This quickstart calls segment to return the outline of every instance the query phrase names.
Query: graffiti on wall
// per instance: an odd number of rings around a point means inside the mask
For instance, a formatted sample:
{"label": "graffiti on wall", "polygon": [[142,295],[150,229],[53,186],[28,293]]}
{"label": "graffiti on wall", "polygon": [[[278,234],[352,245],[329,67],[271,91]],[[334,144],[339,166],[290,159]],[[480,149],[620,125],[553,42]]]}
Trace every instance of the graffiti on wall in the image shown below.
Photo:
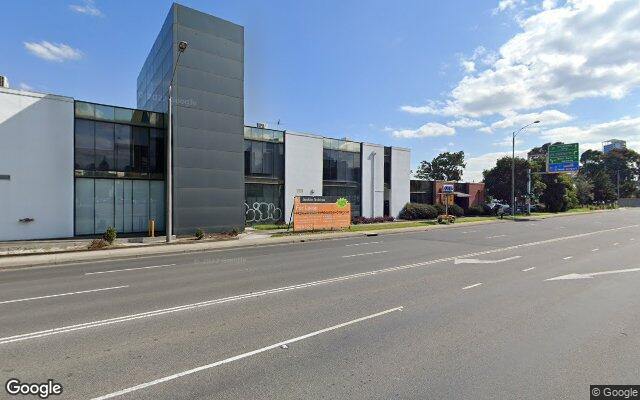
{"label": "graffiti on wall", "polygon": [[245,207],[245,219],[247,224],[251,224],[269,222],[273,222],[281,220],[282,216],[282,210],[273,203],[261,202],[255,202],[251,204],[251,208],[247,203],[244,203]]}

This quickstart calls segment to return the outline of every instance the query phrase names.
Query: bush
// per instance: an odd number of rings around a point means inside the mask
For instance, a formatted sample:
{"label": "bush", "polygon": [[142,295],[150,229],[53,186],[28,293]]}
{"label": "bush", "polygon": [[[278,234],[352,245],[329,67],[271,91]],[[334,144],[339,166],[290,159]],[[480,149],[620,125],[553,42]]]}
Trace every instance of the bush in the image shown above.
{"label": "bush", "polygon": [[395,218],[390,216],[380,217],[373,217],[371,218],[369,217],[356,216],[352,218],[352,224],[356,225],[359,224],[369,224],[373,223],[392,222],[396,219]]}
{"label": "bush", "polygon": [[202,240],[204,238],[205,234],[203,230],[199,228],[195,231],[195,234],[196,240]]}
{"label": "bush", "polygon": [[439,224],[444,224],[455,223],[456,217],[453,215],[449,215],[447,216],[443,214],[438,216],[437,220]]}
{"label": "bush", "polygon": [[467,210],[466,215],[471,216],[478,216],[487,215],[487,211],[491,212],[490,211],[490,210],[485,209],[485,207],[481,205],[474,205],[476,206],[472,206]]}
{"label": "bush", "polygon": [[[456,204],[452,204],[454,205],[449,205],[448,209],[448,213],[455,216],[459,217],[464,215],[464,210],[459,206]],[[441,204],[436,204],[435,206],[439,215],[442,215],[446,213],[446,209],[445,205]]]}
{"label": "bush", "polygon": [[113,243],[117,237],[117,230],[113,227],[108,227],[102,237],[102,239],[108,243],[109,245],[113,244]]}
{"label": "bush", "polygon": [[437,217],[438,213],[437,209],[433,206],[427,204],[413,203],[407,203],[401,211],[398,217],[405,220],[428,219],[434,219]]}
{"label": "bush", "polygon": [[95,250],[105,248],[109,246],[109,244],[106,240],[102,239],[95,239],[91,241],[91,242],[88,246],[89,251],[90,250]]}

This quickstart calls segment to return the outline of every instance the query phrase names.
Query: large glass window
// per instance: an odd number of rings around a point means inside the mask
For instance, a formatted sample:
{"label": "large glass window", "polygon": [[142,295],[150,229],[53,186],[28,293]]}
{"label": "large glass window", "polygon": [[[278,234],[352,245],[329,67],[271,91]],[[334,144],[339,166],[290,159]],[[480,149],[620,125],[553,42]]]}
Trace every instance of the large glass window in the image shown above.
{"label": "large glass window", "polygon": [[95,170],[95,135],[94,137],[95,124],[93,121],[81,120],[76,120],[75,127],[75,169],[91,170]]}
{"label": "large glass window", "polygon": [[162,174],[164,171],[164,157],[165,159],[164,150],[165,149],[164,142],[164,132],[161,130],[152,128],[150,131],[149,156],[149,172],[155,174]]}
{"label": "large glass window", "polygon": [[132,163],[133,159],[132,154],[132,139],[131,126],[128,125],[116,124],[115,129],[116,162],[116,170],[122,172],[128,172],[132,171]]}
{"label": "large glass window", "polygon": [[284,207],[283,202],[283,185],[279,184],[269,184],[247,183],[245,186],[245,220],[247,225],[258,224],[275,223],[283,220],[283,211]]}
{"label": "large glass window", "polygon": [[281,143],[265,142],[245,139],[244,151],[245,163],[245,175],[250,176],[254,176],[277,179],[284,179],[284,145]]}
{"label": "large glass window", "polygon": [[95,169],[99,171],[115,171],[115,157],[114,128],[114,124],[110,123],[96,122],[95,125]]}
{"label": "large glass window", "polygon": [[133,158],[133,172],[145,173],[148,172],[149,160],[149,132],[148,128],[138,127],[133,127],[132,130]]}
{"label": "large glass window", "polygon": [[110,226],[114,226],[119,233],[143,232],[147,231],[149,220],[154,218],[156,231],[164,231],[164,181],[142,180],[76,178],[75,201],[75,235],[82,235],[102,234]]}

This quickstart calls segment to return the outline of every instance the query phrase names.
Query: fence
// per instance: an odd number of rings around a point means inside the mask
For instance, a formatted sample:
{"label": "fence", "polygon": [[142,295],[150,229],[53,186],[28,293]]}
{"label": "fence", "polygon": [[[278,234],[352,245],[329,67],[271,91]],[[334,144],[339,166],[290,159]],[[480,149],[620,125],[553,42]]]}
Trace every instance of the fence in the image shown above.
{"label": "fence", "polygon": [[640,207],[640,198],[620,198],[618,202],[619,206],[622,207]]}

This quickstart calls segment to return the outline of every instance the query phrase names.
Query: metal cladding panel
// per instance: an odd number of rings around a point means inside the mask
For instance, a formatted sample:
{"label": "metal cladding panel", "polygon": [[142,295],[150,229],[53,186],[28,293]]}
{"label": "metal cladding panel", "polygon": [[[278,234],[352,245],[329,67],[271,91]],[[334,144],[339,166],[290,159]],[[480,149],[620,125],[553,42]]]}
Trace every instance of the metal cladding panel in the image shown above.
{"label": "metal cladding panel", "polygon": [[410,200],[410,170],[411,154],[409,150],[396,148],[392,148],[391,157],[391,185],[390,210],[391,216],[397,217],[402,209]]}
{"label": "metal cladding panel", "polygon": [[174,4],[174,43],[184,40],[190,45],[182,55],[176,69],[174,100],[174,229],[176,234],[189,234],[200,228],[210,231],[242,230],[244,226],[244,127],[243,82],[244,76],[243,27],[180,5]]}
{"label": "metal cladding panel", "polygon": [[[363,143],[362,148],[362,199],[361,203],[362,211],[362,215],[366,217],[374,217],[383,216],[384,210],[384,146]],[[376,153],[373,158],[372,153]],[[373,209],[372,206],[372,197],[373,199]]]}

